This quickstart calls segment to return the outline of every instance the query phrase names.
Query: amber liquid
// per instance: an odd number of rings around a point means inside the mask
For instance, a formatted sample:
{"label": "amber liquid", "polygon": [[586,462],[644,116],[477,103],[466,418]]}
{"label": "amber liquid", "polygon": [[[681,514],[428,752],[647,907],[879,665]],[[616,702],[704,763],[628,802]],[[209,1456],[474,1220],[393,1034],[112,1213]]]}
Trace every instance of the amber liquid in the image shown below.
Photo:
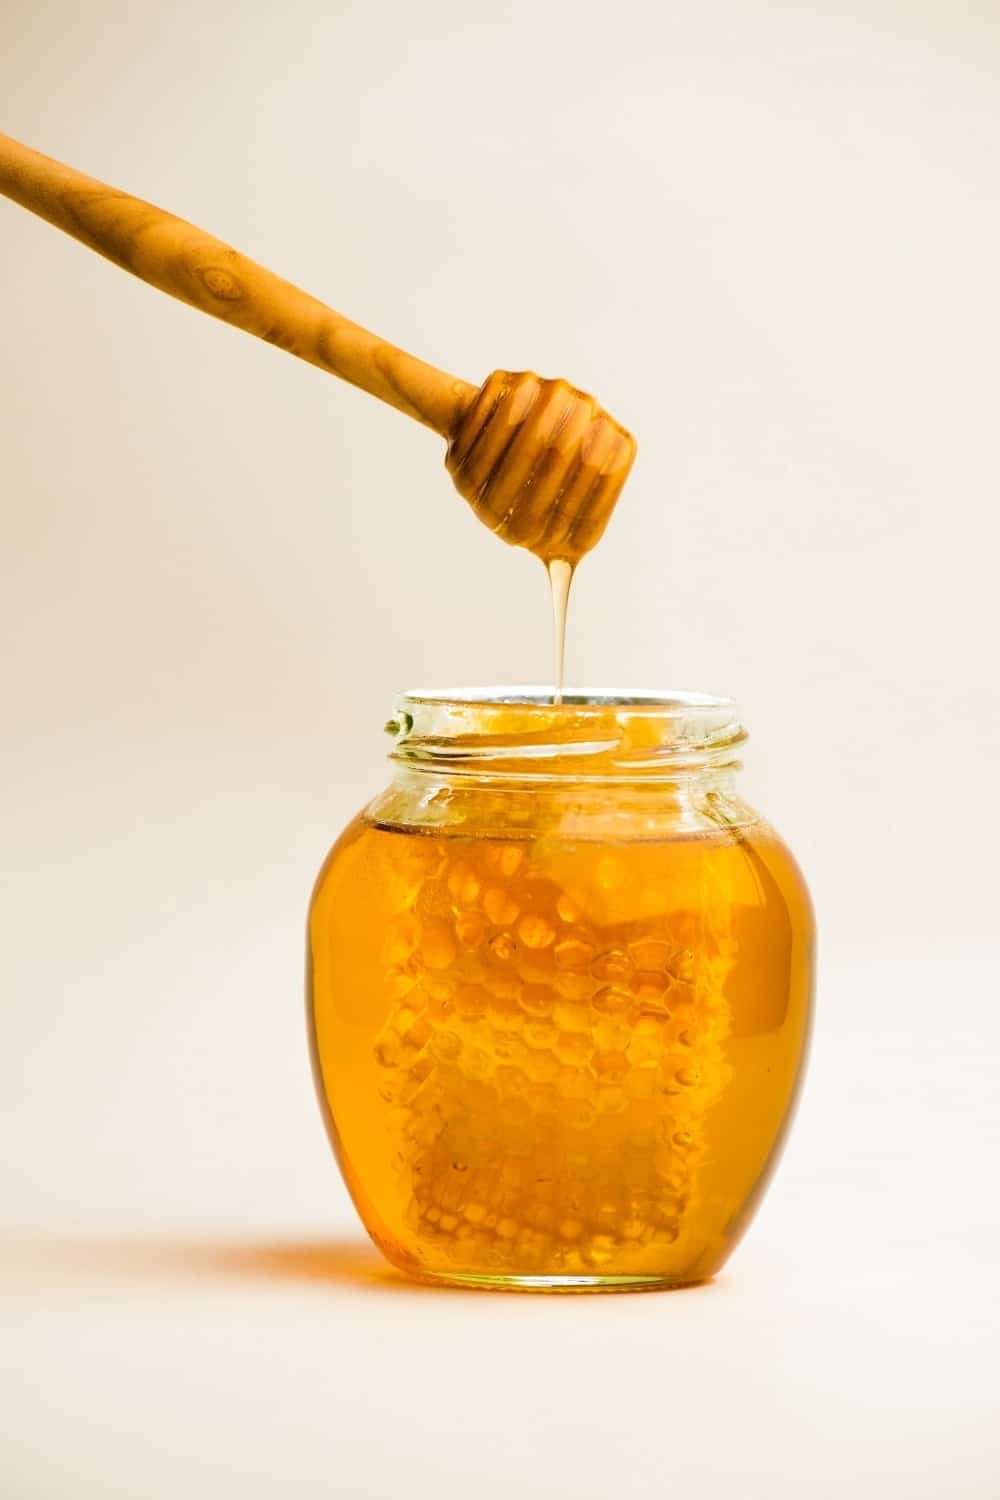
{"label": "amber liquid", "polygon": [[616,844],[542,834],[503,839],[387,828],[361,818],[349,829],[319,878],[311,915],[312,1010],[317,1077],[345,1175],[365,1222],[392,1261],[421,1275],[498,1282],[676,1284],[709,1276],[727,1253],[764,1182],[789,1113],[806,1034],[810,983],[808,898],[794,862],[780,841],[763,828]]}

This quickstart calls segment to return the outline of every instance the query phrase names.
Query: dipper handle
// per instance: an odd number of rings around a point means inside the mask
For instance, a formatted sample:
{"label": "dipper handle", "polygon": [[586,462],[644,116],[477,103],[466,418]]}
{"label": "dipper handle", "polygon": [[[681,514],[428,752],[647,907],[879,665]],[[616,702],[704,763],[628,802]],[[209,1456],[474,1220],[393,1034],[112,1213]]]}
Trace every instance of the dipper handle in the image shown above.
{"label": "dipper handle", "polygon": [[0,134],[0,192],[136,276],[183,302],[267,341],[363,389],[448,438],[478,388],[441,371],[378,337],[201,229],[153,205],[115,189]]}

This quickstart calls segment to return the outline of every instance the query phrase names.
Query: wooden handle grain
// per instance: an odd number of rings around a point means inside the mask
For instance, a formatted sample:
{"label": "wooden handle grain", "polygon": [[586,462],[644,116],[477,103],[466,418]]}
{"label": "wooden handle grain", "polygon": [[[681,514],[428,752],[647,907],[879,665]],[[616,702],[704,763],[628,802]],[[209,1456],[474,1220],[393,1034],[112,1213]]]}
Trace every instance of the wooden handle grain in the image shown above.
{"label": "wooden handle grain", "polygon": [[439,370],[382,339],[195,226],[155,206],[106,185],[0,134],[0,192],[125,269],[179,300],[273,344],[349,382],[450,438],[479,389]]}

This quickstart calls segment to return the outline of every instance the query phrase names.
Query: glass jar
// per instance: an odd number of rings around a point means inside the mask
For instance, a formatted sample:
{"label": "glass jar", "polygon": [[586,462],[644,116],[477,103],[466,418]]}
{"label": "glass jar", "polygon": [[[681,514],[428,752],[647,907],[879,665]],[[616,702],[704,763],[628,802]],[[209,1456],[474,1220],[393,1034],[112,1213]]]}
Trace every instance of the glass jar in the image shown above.
{"label": "glass jar", "polygon": [[562,1290],[670,1286],[702,1281],[721,1267],[751,1218],[777,1159],[798,1090],[808,1038],[813,982],[813,920],[807,888],[788,848],[734,790],[743,726],[731,701],[690,694],[567,697],[559,706],[535,690],[408,693],[392,721],[394,780],[337,840],[318,877],[309,914],[309,1018],[317,1088],[344,1177],[366,1228],[391,1262],[415,1276],[453,1283]]}

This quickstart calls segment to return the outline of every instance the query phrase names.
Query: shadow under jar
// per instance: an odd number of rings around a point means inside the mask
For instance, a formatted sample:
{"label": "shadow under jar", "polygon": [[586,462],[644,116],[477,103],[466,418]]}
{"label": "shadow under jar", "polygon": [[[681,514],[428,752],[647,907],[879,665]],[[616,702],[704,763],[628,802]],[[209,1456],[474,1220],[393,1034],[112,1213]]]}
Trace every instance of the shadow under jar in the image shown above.
{"label": "shadow under jar", "polygon": [[807,1044],[813,987],[813,919],[807,888],[788,848],[736,794],[737,748],[746,736],[733,703],[696,694],[569,696],[557,706],[535,689],[408,693],[396,709],[393,783],[343,832],[320,872],[310,907],[308,1005],[316,1082],[335,1151],[362,1221],[391,1263],[416,1276],[450,1283],[559,1290],[667,1287],[704,1280],[721,1266],[745,1229],[774,1167],[797,1093]]}

